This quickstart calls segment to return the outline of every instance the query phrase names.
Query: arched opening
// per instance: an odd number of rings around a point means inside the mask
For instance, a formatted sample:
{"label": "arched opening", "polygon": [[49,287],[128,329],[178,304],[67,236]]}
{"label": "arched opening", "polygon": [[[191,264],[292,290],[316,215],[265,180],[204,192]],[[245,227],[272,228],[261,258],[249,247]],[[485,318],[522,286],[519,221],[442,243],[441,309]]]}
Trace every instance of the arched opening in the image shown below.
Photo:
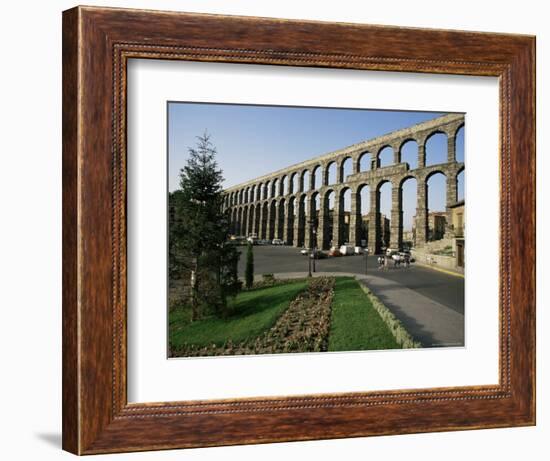
{"label": "arched opening", "polygon": [[279,202],[278,209],[277,230],[277,234],[276,238],[283,240],[284,240],[284,234],[285,214],[286,202],[284,198],[282,198]]}
{"label": "arched opening", "polygon": [[319,230],[320,205],[320,195],[317,191],[311,195],[308,205],[308,217],[310,237],[310,242],[311,248],[318,248],[323,243],[319,241]]}
{"label": "arched opening", "polygon": [[335,184],[338,182],[337,179],[337,167],[336,162],[331,162],[327,165],[326,170],[326,184],[329,185]]}
{"label": "arched opening", "polygon": [[289,182],[287,177],[285,174],[281,180],[281,187],[280,185],[281,191],[281,195],[283,195],[283,196],[288,194],[288,184]]}
{"label": "arched opening", "polygon": [[341,163],[340,170],[340,175],[339,182],[342,183],[346,182],[347,176],[353,174],[353,162],[351,157],[348,157],[344,159],[345,160]]}
{"label": "arched opening", "polygon": [[391,234],[390,236],[391,228],[392,193],[392,185],[390,181],[383,181],[378,188],[378,198],[377,202],[378,218],[377,226],[378,236],[378,241],[377,250],[384,251],[390,246]]}
{"label": "arched opening", "polygon": [[294,237],[294,225],[296,221],[296,217],[295,202],[296,202],[295,197],[291,197],[288,201],[286,216],[286,235],[284,238],[287,245],[294,245],[295,242]]}
{"label": "arched opening", "polygon": [[268,238],[268,203],[264,202],[262,206],[262,211],[259,238],[264,240]]}
{"label": "arched opening", "polygon": [[241,216],[241,209],[237,207],[236,211],[234,229],[235,235],[239,236],[240,234],[240,228]]}
{"label": "arched opening", "polygon": [[410,169],[416,169],[418,166],[418,143],[414,140],[408,140],[402,145],[400,150],[401,154],[401,162],[407,163]]}
{"label": "arched opening", "polygon": [[378,154],[378,167],[384,167],[389,166],[393,164],[393,150],[391,146],[386,146],[380,150]]}
{"label": "arched opening", "polygon": [[364,171],[370,171],[371,169],[371,153],[369,152],[365,152],[360,155],[358,162],[359,162],[358,168],[359,172]]}
{"label": "arched opening", "polygon": [[313,183],[313,190],[318,190],[321,188],[322,184],[322,171],[321,166],[316,166],[313,170],[312,172],[313,178],[312,177]]}
{"label": "arched opening", "polygon": [[278,196],[279,179],[274,179],[272,182],[270,197],[274,198]]}
{"label": "arched opening", "polygon": [[446,134],[442,132],[435,132],[429,136],[426,142],[425,152],[426,166],[442,164],[447,162],[448,143]]}
{"label": "arched opening", "polygon": [[268,226],[267,239],[272,241],[275,237],[275,231],[276,215],[277,211],[276,202],[275,200],[272,200],[269,206],[269,217]]}
{"label": "arched opening", "polygon": [[357,204],[358,219],[357,234],[357,243],[363,247],[367,247],[369,235],[368,232],[368,226],[370,214],[370,186],[366,184],[359,186],[357,196],[358,203]]}
{"label": "arched opening", "polygon": [[261,206],[262,205],[258,204],[255,206],[255,210],[254,217],[255,215],[253,231],[257,238],[259,238],[260,225],[261,211]]}
{"label": "arched opening", "polygon": [[256,187],[255,199],[256,201],[260,201],[261,199],[262,188],[262,184],[260,183],[261,184],[257,184]]}
{"label": "arched opening", "polygon": [[289,189],[290,187],[289,193],[294,194],[298,193],[300,189],[299,186],[299,175],[298,173],[294,173],[291,175],[291,179],[289,185]]}
{"label": "arched opening", "polygon": [[302,179],[301,177],[302,185],[302,191],[304,192],[308,192],[310,189],[310,172],[307,170],[305,170],[302,174]]}
{"label": "arched opening", "polygon": [[245,238],[248,234],[248,208],[249,207],[245,206],[243,208],[243,213],[241,230],[242,232],[241,233]]}
{"label": "arched opening", "polygon": [[444,236],[446,224],[446,187],[447,177],[441,172],[435,172],[427,178],[426,184],[427,186],[427,241],[432,241],[441,240]]}
{"label": "arched opening", "polygon": [[298,232],[296,237],[298,246],[305,246],[305,235],[306,223],[308,218],[307,201],[307,197],[304,193],[299,197],[297,214],[296,219],[299,221],[297,226]]}
{"label": "arched opening", "polygon": [[339,216],[337,216],[338,222],[339,235],[335,235],[335,239],[336,245],[345,244],[350,244],[350,235],[351,213],[351,188],[343,188],[340,193],[340,197]]}
{"label": "arched opening", "polygon": [[413,177],[408,177],[401,183],[400,200],[402,212],[402,219],[401,240],[403,248],[408,249],[414,247],[415,237],[414,228],[415,230],[415,222],[417,202],[417,180]]}
{"label": "arched opening", "polygon": [[270,198],[271,185],[270,181],[267,181],[264,186],[263,197],[264,200]]}
{"label": "arched opening", "polygon": [[254,232],[255,216],[255,206],[251,204],[248,208],[248,213],[247,232],[247,236],[251,236]]}
{"label": "arched opening", "polygon": [[455,137],[455,149],[456,161],[459,162],[464,163],[465,159],[465,129],[462,125],[457,131]]}
{"label": "arched opening", "polygon": [[324,196],[323,207],[323,214],[324,218],[323,227],[323,240],[322,245],[323,249],[328,249],[337,244],[336,240],[337,236],[334,235],[335,201],[336,193],[332,190],[326,192]]}
{"label": "arched opening", "polygon": [[458,173],[457,178],[457,201],[460,201],[465,200],[465,180],[464,169],[463,169]]}

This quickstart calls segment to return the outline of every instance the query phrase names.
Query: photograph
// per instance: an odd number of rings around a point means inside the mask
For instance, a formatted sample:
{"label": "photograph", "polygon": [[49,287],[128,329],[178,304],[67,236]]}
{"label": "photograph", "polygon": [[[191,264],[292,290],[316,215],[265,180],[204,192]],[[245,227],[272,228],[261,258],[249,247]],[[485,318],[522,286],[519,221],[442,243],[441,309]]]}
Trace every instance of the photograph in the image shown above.
{"label": "photograph", "polygon": [[167,106],[168,326],[168,358],[297,353],[345,352],[421,348],[465,347],[465,117],[465,113],[359,108],[312,107],[168,101]]}

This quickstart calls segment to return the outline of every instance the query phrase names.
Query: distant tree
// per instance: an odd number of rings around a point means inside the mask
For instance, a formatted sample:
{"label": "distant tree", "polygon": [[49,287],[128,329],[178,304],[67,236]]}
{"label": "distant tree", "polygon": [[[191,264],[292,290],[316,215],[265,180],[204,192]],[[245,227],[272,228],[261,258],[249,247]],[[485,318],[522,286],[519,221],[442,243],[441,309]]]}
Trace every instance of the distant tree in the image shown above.
{"label": "distant tree", "polygon": [[229,222],[227,214],[222,210],[222,173],[215,160],[216,150],[210,140],[210,135],[206,132],[198,138],[197,146],[189,149],[189,159],[180,173],[180,190],[171,194],[171,210],[169,254],[170,275],[174,277],[188,276],[191,290],[192,319],[197,320],[206,310],[211,309],[214,313],[225,314],[227,310],[227,298],[237,293],[239,288],[237,269],[239,254],[233,246],[227,243],[229,232]]}
{"label": "distant tree", "polygon": [[250,241],[247,246],[246,262],[245,273],[245,284],[247,288],[251,288],[253,286],[254,278],[254,264],[253,247]]}

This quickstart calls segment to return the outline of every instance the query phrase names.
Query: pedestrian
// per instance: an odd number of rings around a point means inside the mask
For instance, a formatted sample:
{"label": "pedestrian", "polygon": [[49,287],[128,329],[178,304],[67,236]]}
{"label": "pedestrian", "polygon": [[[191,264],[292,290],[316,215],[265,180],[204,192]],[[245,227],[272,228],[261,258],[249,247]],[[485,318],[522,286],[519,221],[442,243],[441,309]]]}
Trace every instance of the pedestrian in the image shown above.
{"label": "pedestrian", "polygon": [[410,256],[407,254],[405,254],[404,259],[404,264],[406,268],[408,268],[410,264]]}

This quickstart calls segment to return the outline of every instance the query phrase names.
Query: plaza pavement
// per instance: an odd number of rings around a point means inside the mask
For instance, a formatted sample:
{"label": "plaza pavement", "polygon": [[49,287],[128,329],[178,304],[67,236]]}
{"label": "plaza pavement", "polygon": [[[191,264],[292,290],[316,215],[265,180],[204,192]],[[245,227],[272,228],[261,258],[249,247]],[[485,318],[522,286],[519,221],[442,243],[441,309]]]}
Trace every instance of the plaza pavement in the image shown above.
{"label": "plaza pavement", "polygon": [[[317,270],[312,276],[352,276],[365,285],[385,304],[402,323],[409,333],[426,347],[464,346],[464,279],[412,264],[410,268],[392,268],[387,271],[377,270],[376,257],[372,256],[366,261],[362,256],[349,256],[315,261]],[[307,257],[300,254],[298,249],[289,247],[256,246],[255,251],[255,274],[272,273],[279,279],[307,277]],[[241,257],[240,274],[244,274],[244,265]],[[262,275],[255,275],[260,280]],[[365,264],[368,266],[365,275]]]}

